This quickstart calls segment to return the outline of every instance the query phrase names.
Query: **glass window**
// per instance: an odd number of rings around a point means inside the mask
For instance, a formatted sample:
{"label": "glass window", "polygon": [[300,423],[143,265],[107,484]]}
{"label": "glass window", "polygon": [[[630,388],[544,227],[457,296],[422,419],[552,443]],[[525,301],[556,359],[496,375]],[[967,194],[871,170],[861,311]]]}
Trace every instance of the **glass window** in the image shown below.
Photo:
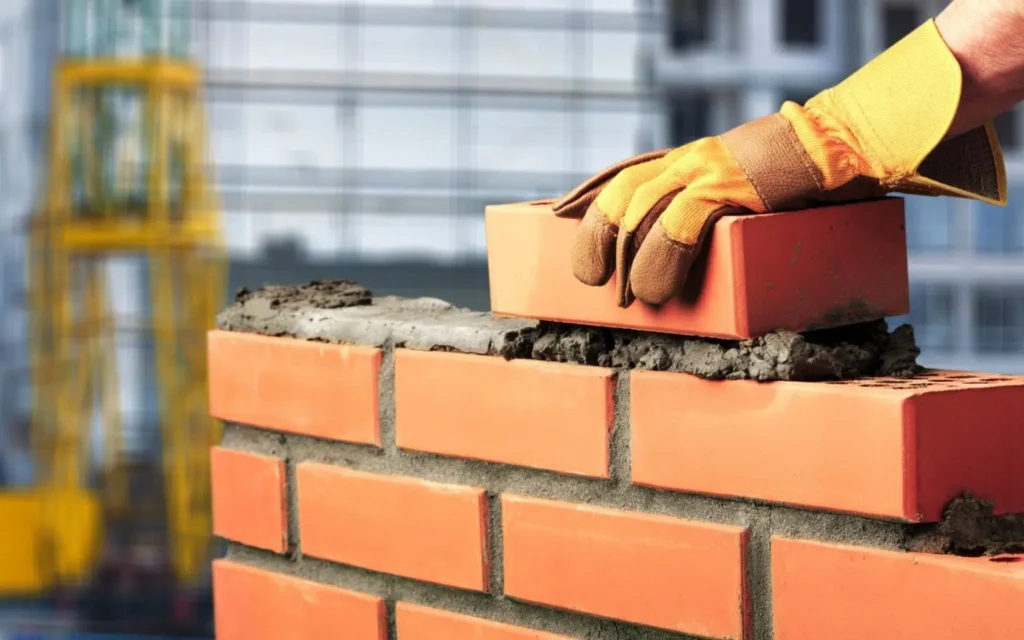
{"label": "glass window", "polygon": [[941,251],[953,249],[954,213],[950,199],[922,196],[905,196],[906,231],[908,248],[913,251]]}
{"label": "glass window", "polygon": [[976,347],[978,351],[992,353],[1018,352],[1024,349],[1024,290],[1017,288],[993,288],[981,288],[976,294],[974,301],[975,322],[974,326]]}
{"label": "glass window", "polygon": [[457,154],[456,143],[457,120],[455,110],[449,107],[361,106],[357,108],[356,123],[358,135],[356,163],[364,168],[408,169],[451,169],[455,167]]}
{"label": "glass window", "polygon": [[586,131],[583,138],[587,145],[587,152],[582,159],[584,166],[572,166],[573,171],[586,174],[596,173],[613,164],[648,149],[637,144],[641,130],[641,115],[639,111],[585,110],[581,115],[573,116],[582,119]]}
{"label": "glass window", "polygon": [[[244,42],[236,41],[231,45],[243,51],[248,68],[256,70],[303,71],[333,71],[340,67],[344,39],[340,25],[334,24],[271,22],[249,22]],[[224,45],[214,44],[213,56],[217,59],[230,59],[232,52],[225,54],[218,50]],[[217,36],[211,34],[211,41]]]}
{"label": "glass window", "polygon": [[641,69],[637,62],[641,41],[639,33],[602,31],[587,31],[583,36],[586,41],[586,73],[588,78],[611,81],[632,82],[638,79]]}
{"label": "glass window", "polygon": [[240,112],[243,135],[239,136],[234,128],[227,130],[222,138],[218,135],[218,143],[228,144],[241,138],[241,150],[233,154],[222,152],[226,158],[231,159],[244,155],[243,164],[250,166],[296,167],[307,169],[318,167],[337,167],[341,165],[341,134],[336,105],[304,104],[292,102],[245,102]]}
{"label": "glass window", "polygon": [[884,7],[882,16],[884,39],[884,48],[887,48],[900,40],[916,28],[922,24],[919,7],[912,4],[898,3],[900,4],[891,4]]}
{"label": "glass window", "polygon": [[253,234],[253,222],[254,214],[248,211],[242,211],[227,209],[221,213],[228,253],[234,257],[251,257],[258,254],[259,247]]}
{"label": "glass window", "polygon": [[244,109],[240,103],[207,101],[207,117],[209,121],[209,134],[212,159],[217,165],[242,165],[245,161],[244,145],[245,141],[242,129]]}
{"label": "glass window", "polygon": [[361,71],[375,72],[440,74],[452,74],[457,72],[457,66],[455,49],[457,40],[455,28],[432,25],[423,26],[367,25],[359,27],[359,52],[356,64]]}
{"label": "glass window", "polygon": [[788,45],[807,46],[819,45],[821,41],[821,11],[819,0],[784,0],[781,17],[783,42]]}
{"label": "glass window", "polygon": [[971,202],[972,225],[974,230],[975,250],[982,253],[1004,254],[1024,251],[1024,216],[1021,211],[1024,206],[1024,188],[1018,187],[1010,190],[1009,203],[1005,208],[978,202]]}
{"label": "glass window", "polygon": [[669,4],[669,43],[672,50],[677,51],[684,51],[707,43],[710,39],[711,27],[711,0],[672,0]]}
{"label": "glass window", "polygon": [[669,146],[680,146],[692,141],[709,135],[710,125],[710,100],[708,94],[690,94],[670,97],[668,106],[669,116]]}
{"label": "glass window", "polygon": [[[564,11],[576,8],[576,0],[515,0],[514,9],[519,10],[527,10]],[[472,0],[465,2],[468,6],[492,9],[508,10],[511,3],[506,0]],[[391,3],[401,6],[405,4],[405,0],[397,0]],[[428,0],[422,4],[440,4],[435,0]]]}
{"label": "glass window", "polygon": [[570,169],[572,123],[568,112],[558,109],[498,108],[483,107],[472,110],[472,153],[474,168],[482,171],[541,172],[552,174],[566,174]]}
{"label": "glass window", "polygon": [[460,238],[456,232],[457,219],[447,214],[434,215],[422,214],[382,213],[372,214],[354,213],[349,218],[352,247],[360,257],[369,259],[422,258],[451,260],[460,253],[459,242]]}
{"label": "glass window", "polygon": [[519,78],[542,77],[564,79],[573,75],[572,33],[555,29],[540,29],[484,27],[475,30],[475,50],[473,61],[479,75]]}
{"label": "glass window", "polygon": [[1018,149],[1021,145],[1020,116],[1020,112],[1015,109],[1011,109],[995,117],[994,122],[994,126],[997,132],[1001,145],[1004,149],[1011,150]]}
{"label": "glass window", "polygon": [[953,349],[956,345],[955,297],[952,288],[946,285],[926,284],[911,286],[910,297],[911,310],[908,315],[891,318],[888,323],[893,327],[906,323],[912,324],[918,346],[925,352],[929,350],[946,351]]}
{"label": "glass window", "polygon": [[264,251],[275,248],[305,258],[320,259],[334,257],[337,249],[337,234],[335,228],[335,215],[329,212],[290,212],[284,213],[263,213],[252,216],[249,222],[256,245]]}

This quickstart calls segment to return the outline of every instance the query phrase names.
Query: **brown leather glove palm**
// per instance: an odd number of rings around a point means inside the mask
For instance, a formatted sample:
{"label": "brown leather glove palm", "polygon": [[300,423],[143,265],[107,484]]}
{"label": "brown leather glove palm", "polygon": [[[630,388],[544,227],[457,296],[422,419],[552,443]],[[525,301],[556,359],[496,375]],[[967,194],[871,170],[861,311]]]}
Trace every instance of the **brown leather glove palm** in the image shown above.
{"label": "brown leather glove palm", "polygon": [[619,305],[628,306],[635,296],[648,304],[662,304],[678,294],[713,222],[725,214],[762,213],[805,207],[816,203],[851,201],[879,197],[891,192],[959,196],[1005,205],[1006,197],[1005,172],[998,140],[990,123],[955,138],[943,140],[958,107],[962,80],[960,67],[931,20],[838,85],[819,94],[802,106],[787,101],[778,113],[750,122],[719,136],[702,139],[677,149],[655,152],[629,159],[596,175],[559,200],[553,207],[557,216],[583,216],[572,257],[574,275],[588,285],[604,285],[617,270]]}

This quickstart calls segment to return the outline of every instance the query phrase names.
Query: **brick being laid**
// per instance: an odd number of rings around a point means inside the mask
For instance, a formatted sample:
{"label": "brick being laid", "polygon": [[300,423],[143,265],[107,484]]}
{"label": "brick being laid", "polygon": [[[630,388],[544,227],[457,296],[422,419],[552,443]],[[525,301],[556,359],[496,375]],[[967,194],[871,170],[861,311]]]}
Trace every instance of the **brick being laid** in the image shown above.
{"label": "brick being laid", "polygon": [[780,328],[798,331],[838,326],[903,314],[910,310],[903,200],[893,199],[765,215],[724,217],[715,224],[706,253],[680,298],[658,308],[636,302],[624,310],[615,304],[615,280],[602,287],[590,287],[575,281],[569,262],[578,220],[555,217],[548,201],[489,206],[485,213],[492,312],[502,315],[670,333],[736,339],[754,337]]}
{"label": "brick being laid", "polygon": [[710,381],[683,374],[633,371],[630,382],[632,479],[635,484],[665,489],[768,501],[912,522],[940,521],[944,507],[961,493],[970,492],[995,503],[995,514],[1024,512],[1024,474],[1020,474],[1020,461],[1024,459],[1024,429],[1020,428],[1020,407],[1024,405],[1024,378],[948,371],[931,371],[909,379],[872,378],[834,383]]}

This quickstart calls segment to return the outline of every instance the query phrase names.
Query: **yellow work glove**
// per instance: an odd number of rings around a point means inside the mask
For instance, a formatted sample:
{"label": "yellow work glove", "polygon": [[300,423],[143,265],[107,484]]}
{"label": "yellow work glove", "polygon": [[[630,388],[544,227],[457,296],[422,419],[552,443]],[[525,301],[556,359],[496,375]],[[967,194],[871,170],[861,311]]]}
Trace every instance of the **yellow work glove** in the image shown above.
{"label": "yellow work glove", "polygon": [[589,179],[554,204],[555,215],[583,217],[571,258],[577,279],[589,285],[604,285],[617,270],[619,304],[627,307],[635,296],[646,303],[661,304],[678,294],[708,231],[718,217],[727,214],[760,213],[808,207],[818,203],[853,201],[879,197],[891,192],[964,197],[1001,205],[1006,203],[1005,170],[999,143],[991,123],[956,137],[945,137],[959,105],[962,82],[961,68],[934,25],[930,20],[833,88],[823,91],[802,106],[787,101],[777,113],[742,125],[722,135],[701,139],[678,149],[654,152],[624,161]]}

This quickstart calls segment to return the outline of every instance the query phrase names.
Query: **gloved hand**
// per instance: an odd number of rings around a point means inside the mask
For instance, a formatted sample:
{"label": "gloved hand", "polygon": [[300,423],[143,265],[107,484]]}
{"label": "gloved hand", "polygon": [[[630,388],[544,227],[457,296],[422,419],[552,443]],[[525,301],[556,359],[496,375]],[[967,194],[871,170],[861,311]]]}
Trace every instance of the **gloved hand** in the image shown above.
{"label": "gloved hand", "polygon": [[818,203],[852,201],[881,197],[890,192],[965,197],[1001,205],[1006,203],[1006,178],[1000,146],[991,122],[957,137],[945,138],[959,104],[962,82],[961,67],[940,36],[933,20],[929,21],[833,88],[823,91],[802,106],[787,101],[778,113],[744,124],[720,136],[701,139],[677,149],[653,152],[624,161],[587,180],[553,205],[556,216],[583,216],[572,256],[573,273],[588,285],[604,285],[617,269],[619,305],[628,307],[634,296],[650,304],[662,304],[678,294],[713,222],[724,214],[761,213],[808,207]]}

